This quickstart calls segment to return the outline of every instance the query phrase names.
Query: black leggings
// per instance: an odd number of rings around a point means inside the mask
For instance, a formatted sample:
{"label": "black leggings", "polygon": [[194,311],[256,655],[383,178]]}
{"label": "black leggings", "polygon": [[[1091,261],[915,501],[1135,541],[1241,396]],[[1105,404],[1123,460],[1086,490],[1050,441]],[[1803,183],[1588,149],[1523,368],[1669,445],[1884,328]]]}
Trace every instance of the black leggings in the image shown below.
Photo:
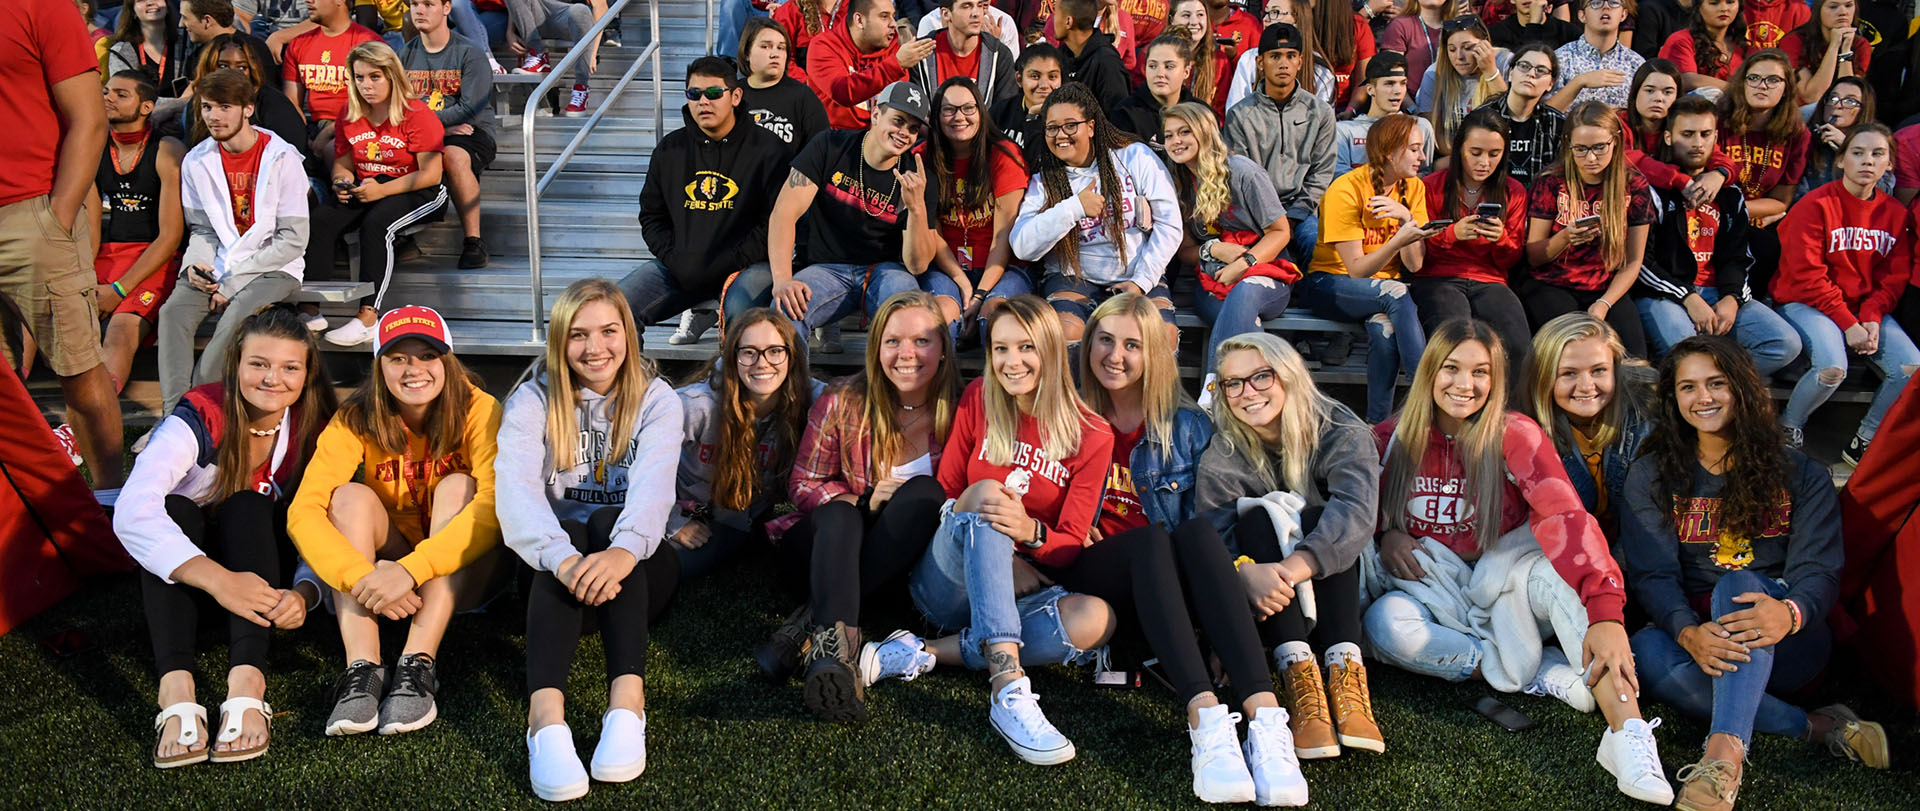
{"label": "black leggings", "polygon": [[[622,675],[646,675],[650,623],[664,611],[680,578],[677,554],[671,542],[663,541],[652,556],[641,560],[622,582],[619,595],[598,606],[585,606],[573,596],[554,573],[536,571],[527,599],[526,661],[529,694],[548,687],[565,691],[574,656],[589,610],[601,630],[608,682]],[[576,550],[586,555],[609,549],[611,532],[621,509],[617,507],[603,507],[592,514],[585,525],[572,521],[561,522]]]}
{"label": "black leggings", "polygon": [[[257,574],[274,588],[286,588],[295,556],[285,529],[284,509],[266,496],[251,491],[233,494],[221,502],[203,509],[184,496],[170,495],[164,500],[167,514],[185,536],[209,558],[231,571]],[[205,593],[184,584],[169,583],[144,569],[141,573],[143,600],[158,672],[193,671],[200,605]],[[228,612],[229,668],[249,665],[265,670],[270,629]]]}
{"label": "black leggings", "polygon": [[817,508],[788,533],[781,544],[781,556],[796,570],[803,560],[808,567],[813,625],[829,626],[838,621],[857,627],[863,601],[888,582],[901,580],[924,553],[940,521],[940,509],[947,496],[933,476],[917,476],[903,483],[878,511],[865,511],[853,504],[834,500]]}
{"label": "black leggings", "polygon": [[1773,225],[1762,228],[1750,228],[1747,232],[1747,246],[1754,259],[1748,278],[1748,285],[1753,296],[1768,302],[1772,302],[1771,283],[1782,258],[1782,245],[1778,232],[1778,222]]}
{"label": "black leggings", "polygon": [[[1194,518],[1176,527],[1171,534],[1151,524],[1100,541],[1083,550],[1071,567],[1059,572],[1057,582],[1071,591],[1098,597],[1110,603],[1122,617],[1129,604],[1151,649],[1160,660],[1183,703],[1213,688],[1194,630],[1187,597],[1235,686],[1252,687],[1271,683],[1242,589],[1233,581],[1231,564],[1213,527],[1204,519]],[[1181,577],[1184,573],[1190,589],[1183,593]]]}
{"label": "black leggings", "polygon": [[[1330,645],[1346,642],[1358,645],[1362,637],[1359,603],[1359,567],[1357,562],[1346,570],[1321,575],[1313,580],[1317,619],[1310,632],[1299,600],[1293,600],[1282,612],[1257,623],[1262,644],[1271,647],[1290,642],[1308,642],[1317,650],[1323,651]],[[1258,563],[1277,563],[1285,558],[1271,521],[1256,513],[1260,520],[1242,520],[1235,525],[1235,533],[1241,552]],[[1301,513],[1301,531],[1304,536],[1317,525],[1321,509],[1309,508]]]}
{"label": "black leggings", "polygon": [[[1504,344],[1511,369],[1519,370],[1529,351],[1532,333],[1528,326],[1527,314],[1514,290],[1504,283],[1491,283],[1454,277],[1425,278],[1417,276],[1409,283],[1409,290],[1417,308],[1422,326],[1428,335],[1433,335],[1442,323],[1455,319],[1474,318],[1487,323]],[[1509,376],[1517,381],[1519,374],[1514,373]]]}
{"label": "black leggings", "polygon": [[[1602,298],[1603,291],[1586,291],[1563,287],[1531,279],[1523,283],[1518,293],[1531,323],[1536,330],[1555,317],[1574,312],[1584,312],[1594,302]],[[1629,293],[1607,309],[1605,321],[1615,329],[1629,355],[1640,358],[1648,357],[1643,323],[1633,297]]]}
{"label": "black leggings", "polygon": [[336,241],[346,232],[358,229],[361,280],[373,279],[372,274],[379,274],[375,295],[361,300],[360,305],[379,309],[394,270],[394,243],[402,230],[415,224],[438,220],[449,199],[444,187],[437,186],[393,195],[369,204],[336,202],[330,187],[319,202],[311,207],[309,239],[305,254],[305,266],[308,279],[334,279],[334,260]]}

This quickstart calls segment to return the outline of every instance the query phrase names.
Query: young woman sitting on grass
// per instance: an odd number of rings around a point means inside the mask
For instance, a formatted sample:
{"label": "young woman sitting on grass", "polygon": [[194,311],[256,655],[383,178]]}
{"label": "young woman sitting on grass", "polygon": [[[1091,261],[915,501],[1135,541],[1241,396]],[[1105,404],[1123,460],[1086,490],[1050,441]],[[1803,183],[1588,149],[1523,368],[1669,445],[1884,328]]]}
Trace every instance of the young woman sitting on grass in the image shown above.
{"label": "young woman sitting on grass", "polygon": [[[234,762],[266,754],[273,710],[264,700],[269,628],[300,628],[316,591],[305,595],[287,587],[297,560],[284,525],[283,508],[316,436],[336,405],[314,338],[291,308],[275,306],[244,319],[221,381],[193,388],[155,430],[120,492],[113,518],[115,534],[140,567],[143,600],[159,678],[154,766],[165,769],[207,761]],[[203,597],[211,597],[227,614],[229,671],[220,732],[208,747],[205,709],[195,700],[195,640]]]}
{"label": "young woman sitting on grass", "polygon": [[[1493,332],[1483,323],[1457,319],[1437,329],[1416,374],[1412,396],[1398,417],[1374,429],[1383,463],[1378,568],[1368,576],[1368,590],[1378,596],[1365,613],[1366,634],[1378,658],[1410,671],[1457,682],[1482,678],[1499,691],[1555,696],[1582,713],[1599,707],[1608,721],[1597,756],[1622,793],[1647,803],[1670,804],[1674,798],[1659,761],[1652,725],[1643,720],[1637,697],[1639,688],[1623,618],[1626,599],[1620,575],[1596,520],[1584,510],[1548,438],[1533,419],[1507,410],[1506,353]],[[1562,648],[1544,647],[1535,623],[1557,635]],[[1494,615],[1525,617],[1521,628],[1491,620]],[[1582,667],[1573,666],[1561,650],[1580,651]]]}
{"label": "young woman sitting on grass", "polygon": [[[494,466],[503,541],[535,572],[527,596],[526,658],[529,705],[526,739],[532,788],[545,801],[569,800],[586,794],[591,779],[624,783],[638,777],[646,767],[644,686],[650,621],[666,608],[679,576],[675,546],[661,544],[673,498],[668,481],[682,438],[681,402],[639,350],[635,325],[625,297],[609,281],[590,279],[572,283],[554,304],[544,359],[506,401]],[[605,651],[609,704],[589,771],[582,766],[565,719],[566,687],[579,638],[589,612],[597,621]]]}
{"label": "young woman sitting on grass", "polygon": [[1534,338],[1531,354],[1520,376],[1520,410],[1533,418],[1554,445],[1569,480],[1587,512],[1595,517],[1610,540],[1617,538],[1626,475],[1651,427],[1643,400],[1644,381],[1637,386],[1621,377],[1626,354],[1617,334],[1606,322],[1585,313],[1569,313],[1546,323]]}
{"label": "young woman sitting on grass", "polygon": [[[501,408],[452,353],[452,337],[437,311],[414,304],[385,313],[376,327],[372,370],[321,433],[287,517],[288,533],[319,581],[330,588],[348,666],[333,687],[333,708],[324,728],[328,735],[405,733],[423,728],[436,718],[436,653],[453,613],[476,606],[508,571],[498,551],[500,535],[495,513],[494,464]],[[391,670],[382,666],[380,619],[409,624],[401,655]]]}
{"label": "young woman sitting on grass", "polygon": [[1823,743],[1834,753],[1882,770],[1890,764],[1885,729],[1838,704],[1808,713],[1775,696],[1796,692],[1816,679],[1828,663],[1833,641],[1826,620],[1838,596],[1843,553],[1837,497],[1827,467],[1780,443],[1769,395],[1744,348],[1722,336],[1695,336],[1677,343],[1660,367],[1657,425],[1627,478],[1622,544],[1623,562],[1636,600],[1654,622],[1631,638],[1650,696],[1711,722],[1702,760],[1681,770],[1680,809],[1730,809],[1737,798],[1755,731]]}

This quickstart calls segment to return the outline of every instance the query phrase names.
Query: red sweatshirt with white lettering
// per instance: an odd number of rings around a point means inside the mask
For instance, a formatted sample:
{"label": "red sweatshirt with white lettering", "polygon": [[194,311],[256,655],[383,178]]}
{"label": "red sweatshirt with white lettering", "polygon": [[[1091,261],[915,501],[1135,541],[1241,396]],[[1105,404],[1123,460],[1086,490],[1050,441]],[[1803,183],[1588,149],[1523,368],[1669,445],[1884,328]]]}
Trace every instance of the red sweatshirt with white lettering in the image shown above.
{"label": "red sweatshirt with white lettering", "polygon": [[1783,255],[1770,289],[1777,303],[1798,302],[1818,309],[1844,331],[1860,322],[1877,323],[1892,310],[1907,287],[1911,271],[1910,213],[1890,195],[1877,189],[1864,201],[1847,191],[1842,180],[1835,180],[1811,192],[1793,205],[1778,228]]}
{"label": "red sweatshirt with white lettering", "polygon": [[1098,513],[1114,441],[1111,429],[1103,418],[1082,406],[1081,441],[1072,458],[1055,460],[1045,456],[1038,421],[1028,415],[1020,414],[1014,454],[1009,465],[995,465],[984,458],[988,415],[983,400],[983,380],[975,379],[962,395],[936,476],[949,497],[957,499],[970,484],[985,480],[1004,481],[1017,468],[1030,473],[1028,489],[1021,502],[1028,515],[1046,525],[1046,543],[1037,549],[1015,546],[1035,561],[1057,569],[1071,565],[1085,545],[1093,521]]}

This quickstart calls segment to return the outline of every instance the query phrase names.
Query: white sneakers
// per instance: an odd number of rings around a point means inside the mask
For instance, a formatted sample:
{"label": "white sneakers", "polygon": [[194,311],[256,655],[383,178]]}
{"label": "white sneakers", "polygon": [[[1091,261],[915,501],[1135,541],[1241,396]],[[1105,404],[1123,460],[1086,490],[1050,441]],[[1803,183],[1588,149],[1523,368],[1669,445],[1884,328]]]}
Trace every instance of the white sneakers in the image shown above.
{"label": "white sneakers", "polygon": [[[552,724],[527,736],[530,782],[534,792],[541,799],[552,802],[572,800],[585,795],[590,787],[589,770],[583,766],[575,747],[570,728],[564,724]],[[591,779],[603,782],[628,782],[639,776],[646,767],[645,738],[645,717],[624,709],[613,709],[604,716],[601,736],[592,758]]]}
{"label": "white sneakers", "polygon": [[1198,798],[1207,803],[1251,803],[1256,797],[1255,781],[1248,769],[1237,734],[1237,725],[1243,716],[1231,712],[1224,704],[1201,708],[1199,727],[1189,727],[1193,777],[1193,791]]}
{"label": "white sneakers", "polygon": [[1296,755],[1287,711],[1279,706],[1258,709],[1248,727],[1244,750],[1246,764],[1249,769],[1255,789],[1254,800],[1260,806],[1305,806],[1309,799],[1309,790]]}
{"label": "white sneakers", "polygon": [[309,331],[318,333],[325,332],[328,328],[328,323],[326,318],[323,314],[316,312],[302,312],[300,315],[303,323]]}
{"label": "white sneakers", "polygon": [[1634,799],[1659,805],[1672,805],[1675,796],[1673,788],[1666,779],[1658,754],[1653,731],[1661,722],[1657,719],[1650,723],[1641,719],[1628,719],[1618,732],[1609,729],[1604,733],[1596,755],[1597,762],[1615,777],[1618,790]]}
{"label": "white sneakers", "polygon": [[857,660],[857,666],[864,686],[870,686],[883,679],[897,677],[904,681],[910,681],[934,669],[936,662],[934,655],[925,649],[923,640],[908,630],[898,630],[879,642],[869,642],[863,645]]}
{"label": "white sneakers", "polygon": [[364,323],[357,316],[347,319],[342,325],[325,333],[323,337],[332,344],[349,347],[371,342],[377,331],[377,326]]}
{"label": "white sneakers", "polygon": [[1005,739],[1016,755],[1026,762],[1037,765],[1056,765],[1072,760],[1076,753],[1074,745],[1047,720],[1038,703],[1039,696],[1032,693],[1029,679],[1023,676],[1002,688],[992,698],[989,715],[991,726]]}
{"label": "white sneakers", "polygon": [[1560,700],[1579,712],[1590,713],[1596,709],[1597,704],[1580,670],[1572,666],[1563,652],[1559,648],[1547,647],[1543,649],[1540,668],[1532,683],[1522,689],[1525,694],[1539,696],[1550,696]]}

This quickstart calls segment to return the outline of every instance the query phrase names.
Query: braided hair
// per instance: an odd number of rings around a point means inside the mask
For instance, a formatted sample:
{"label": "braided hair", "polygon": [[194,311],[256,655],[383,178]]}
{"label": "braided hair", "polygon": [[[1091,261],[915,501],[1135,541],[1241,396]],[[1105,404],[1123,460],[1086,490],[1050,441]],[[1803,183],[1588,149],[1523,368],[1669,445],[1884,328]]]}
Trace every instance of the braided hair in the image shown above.
{"label": "braided hair", "polygon": [[[1078,82],[1067,82],[1048,96],[1040,111],[1043,123],[1056,106],[1069,105],[1078,109],[1081,115],[1092,127],[1091,147],[1093,163],[1098,171],[1099,192],[1106,200],[1101,216],[1105,233],[1118,249],[1122,266],[1129,262],[1124,236],[1126,224],[1122,216],[1122,188],[1112,152],[1136,142],[1134,138],[1110,124],[1092,90]],[[1067,172],[1067,165],[1052,151],[1050,138],[1047,150],[1039,150],[1037,167],[1046,196],[1043,209],[1075,196]],[[1073,234],[1055,246],[1070,276],[1081,276],[1079,235]]]}

